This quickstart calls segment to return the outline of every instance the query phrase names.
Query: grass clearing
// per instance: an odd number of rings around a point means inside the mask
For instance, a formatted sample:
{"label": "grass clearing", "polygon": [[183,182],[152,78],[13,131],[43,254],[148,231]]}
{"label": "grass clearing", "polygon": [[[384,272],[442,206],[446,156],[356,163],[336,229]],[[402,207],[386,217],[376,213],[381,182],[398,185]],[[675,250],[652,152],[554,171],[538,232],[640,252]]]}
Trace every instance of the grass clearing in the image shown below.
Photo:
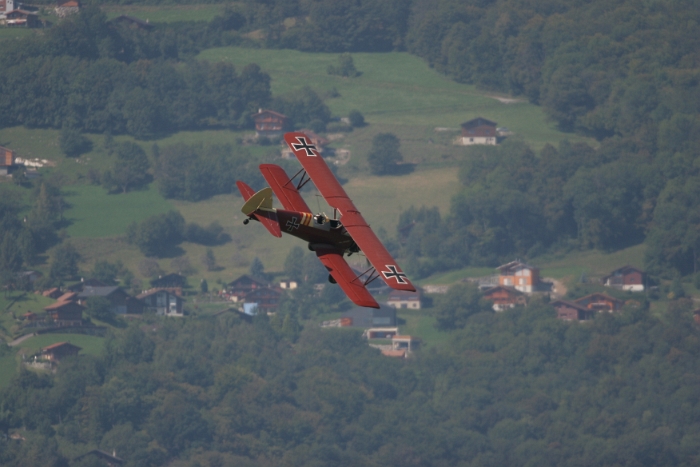
{"label": "grass clearing", "polygon": [[159,194],[155,184],[149,184],[146,189],[126,193],[110,194],[102,187],[91,185],[77,185],[69,187],[66,191],[65,198],[71,206],[63,215],[71,222],[66,231],[72,238],[83,238],[112,237],[124,234],[128,225],[135,221],[140,221],[150,216],[163,213],[173,209],[173,205]]}
{"label": "grass clearing", "polygon": [[362,53],[352,54],[355,66],[363,74],[355,79],[328,75],[327,66],[337,62],[339,54],[307,53],[290,50],[277,50],[224,47],[205,50],[199,54],[199,58],[215,61],[230,61],[240,68],[250,63],[256,63],[272,77],[272,89],[275,94],[291,93],[307,85],[322,94],[337,90],[341,96],[325,101],[335,115],[345,115],[354,108],[363,113],[370,124],[383,124],[417,126],[431,132],[436,127],[458,128],[461,123],[478,116],[490,119],[520,135],[536,149],[547,143],[556,143],[563,139],[588,142],[595,145],[595,140],[572,134],[562,133],[548,120],[540,107],[524,102],[505,104],[470,85],[456,83],[432,69],[421,58],[405,53]]}
{"label": "grass clearing", "polygon": [[152,23],[168,23],[198,21],[210,21],[216,16],[222,13],[225,7],[225,4],[200,4],[198,5],[160,5],[154,6],[132,5],[105,5],[101,7],[109,19],[122,15],[131,16]]}

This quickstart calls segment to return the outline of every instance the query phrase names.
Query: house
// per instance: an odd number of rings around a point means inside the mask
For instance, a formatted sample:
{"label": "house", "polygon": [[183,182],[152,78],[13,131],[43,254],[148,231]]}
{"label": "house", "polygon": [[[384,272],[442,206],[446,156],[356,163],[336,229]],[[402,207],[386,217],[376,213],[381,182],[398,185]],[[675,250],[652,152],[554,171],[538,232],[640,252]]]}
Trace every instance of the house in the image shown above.
{"label": "house", "polygon": [[508,308],[512,308],[517,305],[521,305],[523,306],[527,304],[527,298],[524,293],[512,287],[500,285],[487,289],[483,292],[484,298],[492,302],[494,311],[503,311]]}
{"label": "house", "polygon": [[384,339],[391,338],[399,334],[398,327],[383,327],[381,328],[369,328],[363,333],[363,337],[369,339]]}
{"label": "house", "polygon": [[407,336],[397,335],[392,337],[392,350],[404,350],[409,353],[414,350],[418,348],[420,344],[420,339],[412,336]]}
{"label": "house", "polygon": [[55,8],[53,9],[58,17],[63,18],[70,15],[78,13],[81,7],[80,2],[76,0],[58,0]]}
{"label": "house", "polygon": [[86,286],[78,295],[78,303],[85,305],[90,298],[99,297],[107,298],[112,305],[110,312],[117,314],[135,314],[142,313],[144,308],[143,303],[127,294],[120,286]]}
{"label": "house", "polygon": [[245,303],[244,306],[244,310],[246,305],[250,308],[255,308],[259,312],[275,312],[282,297],[282,290],[274,287],[267,287],[265,288],[257,288],[246,294],[244,298]]}
{"label": "house", "polygon": [[70,291],[77,292],[82,292],[84,288],[89,286],[96,287],[103,287],[108,285],[96,279],[82,279],[81,277],[81,281],[66,287],[65,288]]}
{"label": "house", "polygon": [[150,30],[154,27],[149,22],[149,20],[144,20],[134,17],[126,15],[121,15],[110,20],[111,23],[117,24],[133,29]]}
{"label": "house", "polygon": [[42,296],[54,299],[56,299],[62,295],[64,295],[63,294],[59,288],[55,287],[49,289],[42,292]]}
{"label": "house", "polygon": [[637,268],[628,265],[614,271],[609,275],[602,278],[602,282],[605,286],[619,289],[627,291],[645,291],[645,273]]}
{"label": "house", "polygon": [[37,14],[24,10],[16,9],[5,14],[5,22],[6,26],[11,27],[21,27],[34,28],[39,26],[40,22]]}
{"label": "house", "polygon": [[[15,152],[7,148],[0,146],[0,175],[8,175],[15,163],[16,156]],[[0,3],[0,14],[3,14],[2,7],[2,3]],[[5,0],[0,0],[1,2]]]}
{"label": "house", "polygon": [[458,144],[466,146],[469,145],[497,145],[497,124],[489,120],[479,117],[461,124],[461,136],[458,140]]}
{"label": "house", "polygon": [[594,293],[575,300],[574,302],[577,304],[598,312],[603,311],[613,312],[622,309],[623,301],[615,298],[603,293]]}
{"label": "house", "polygon": [[184,301],[181,297],[167,289],[152,289],[139,295],[136,298],[144,303],[145,310],[153,312],[159,316],[183,316],[183,305]]}
{"label": "house", "polygon": [[397,327],[396,309],[388,304],[380,304],[380,309],[371,308],[357,307],[343,313],[341,317],[341,326],[358,327],[366,329],[380,327]]}
{"label": "house", "polygon": [[413,292],[401,290],[392,290],[392,291],[389,295],[386,303],[390,306],[399,309],[421,309],[421,291]]}
{"label": "house", "polygon": [[282,136],[287,127],[288,117],[275,111],[269,110],[259,109],[258,113],[253,115],[252,117],[255,123],[256,135],[259,139],[261,137],[272,138],[278,138]]}
{"label": "house", "polygon": [[72,301],[77,302],[78,300],[78,293],[76,292],[65,292],[60,296],[56,299],[60,302]]}
{"label": "house", "polygon": [[563,300],[557,300],[550,303],[550,304],[556,311],[558,319],[566,321],[584,321],[592,319],[597,312],[577,303]]}
{"label": "house", "polygon": [[85,308],[76,302],[68,301],[66,302],[57,302],[46,307],[44,309],[57,326],[78,326],[82,325],[82,313]]}
{"label": "house", "polygon": [[41,354],[48,360],[52,362],[57,362],[64,358],[72,356],[77,356],[81,348],[72,344],[68,342],[60,342],[49,346],[45,347],[41,350]]}
{"label": "house", "polygon": [[540,283],[539,272],[538,268],[528,265],[519,261],[514,261],[501,266],[495,269],[499,270],[498,285],[512,287],[522,292],[529,293],[536,291]]}
{"label": "house", "polygon": [[153,288],[179,288],[181,289],[187,287],[187,278],[180,274],[175,273],[171,273],[164,276],[159,276],[159,278],[151,280],[150,283]]}
{"label": "house", "polygon": [[381,349],[381,351],[382,355],[395,358],[406,358],[407,354],[406,350],[403,349],[399,350],[385,349]]}
{"label": "house", "polygon": [[[18,5],[19,2],[16,4],[14,0],[0,0],[0,19],[5,19],[5,14],[14,10],[15,10]],[[1,160],[1,155],[0,158]]]}
{"label": "house", "polygon": [[243,298],[251,291],[261,288],[269,288],[270,284],[262,280],[247,275],[243,275],[228,284],[226,288],[227,293],[229,296],[231,301],[237,302],[244,299]]}

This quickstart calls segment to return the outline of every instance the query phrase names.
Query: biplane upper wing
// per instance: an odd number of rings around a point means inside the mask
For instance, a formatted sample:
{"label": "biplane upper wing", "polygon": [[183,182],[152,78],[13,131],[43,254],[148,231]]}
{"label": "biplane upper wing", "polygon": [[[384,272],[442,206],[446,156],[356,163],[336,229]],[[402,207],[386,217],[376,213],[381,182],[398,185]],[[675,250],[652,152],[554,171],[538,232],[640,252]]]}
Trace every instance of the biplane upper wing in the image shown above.
{"label": "biplane upper wing", "polygon": [[262,174],[285,209],[300,212],[312,212],[307,204],[301,196],[295,185],[290,179],[282,167],[274,164],[263,164],[258,167]]}
{"label": "biplane upper wing", "polygon": [[318,152],[308,136],[300,132],[285,133],[285,140],[311,179],[330,206],[339,210],[342,216],[342,224],[376,270],[390,287],[398,290],[415,291],[416,289],[399,267],[394,259],[374,233]]}
{"label": "biplane upper wing", "polygon": [[317,249],[315,253],[333,278],[352,302],[359,306],[366,307],[381,308],[366,288],[362,279],[357,277],[355,273],[343,258],[343,252],[332,249]]}

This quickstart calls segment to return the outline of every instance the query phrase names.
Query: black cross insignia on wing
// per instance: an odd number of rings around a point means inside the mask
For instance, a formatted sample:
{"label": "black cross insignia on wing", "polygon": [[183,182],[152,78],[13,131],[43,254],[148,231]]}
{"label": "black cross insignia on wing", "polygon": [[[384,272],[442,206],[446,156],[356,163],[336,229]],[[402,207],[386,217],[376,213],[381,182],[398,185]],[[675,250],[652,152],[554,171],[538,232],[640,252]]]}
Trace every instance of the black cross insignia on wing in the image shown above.
{"label": "black cross insignia on wing", "polygon": [[294,229],[298,229],[300,225],[298,222],[296,217],[292,217],[292,219],[288,221],[287,220],[286,226],[288,231],[290,231]]}
{"label": "black cross insignia on wing", "polygon": [[297,151],[305,150],[307,156],[311,157],[315,157],[317,155],[312,151],[317,149],[315,145],[307,143],[306,138],[302,137],[296,137],[297,141],[299,141],[299,144],[292,144],[293,149]]}
{"label": "black cross insignia on wing", "polygon": [[407,275],[399,271],[395,265],[385,265],[390,271],[381,271],[385,279],[395,278],[398,283],[405,284],[408,282],[404,279]]}

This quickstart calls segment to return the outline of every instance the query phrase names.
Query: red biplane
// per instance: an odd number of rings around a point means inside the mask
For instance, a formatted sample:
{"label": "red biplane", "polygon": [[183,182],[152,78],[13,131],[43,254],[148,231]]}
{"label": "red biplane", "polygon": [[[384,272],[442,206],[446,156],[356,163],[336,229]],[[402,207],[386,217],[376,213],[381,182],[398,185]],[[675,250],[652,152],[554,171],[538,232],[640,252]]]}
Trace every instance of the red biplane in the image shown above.
{"label": "red biplane", "polygon": [[[393,289],[411,291],[416,290],[359,212],[316,149],[308,136],[301,132],[285,133],[285,140],[303,167],[291,180],[282,167],[272,164],[262,164],[259,169],[270,186],[256,193],[245,182],[238,181],[237,185],[245,201],[242,211],[248,218],[244,221],[245,225],[252,219],[259,221],[273,235],[280,238],[282,231],[307,241],[309,249],[314,251],[329,273],[329,282],[338,284],[348,297],[359,306],[379,308],[378,304],[365,287],[380,276]],[[323,213],[314,215],[298,191],[310,180],[314,182],[320,193],[334,210],[333,220]],[[352,270],[342,256],[362,251],[372,266],[358,275]],[[285,209],[275,209],[272,205],[272,193],[277,196]],[[336,213],[340,214],[340,219],[336,219]]]}

